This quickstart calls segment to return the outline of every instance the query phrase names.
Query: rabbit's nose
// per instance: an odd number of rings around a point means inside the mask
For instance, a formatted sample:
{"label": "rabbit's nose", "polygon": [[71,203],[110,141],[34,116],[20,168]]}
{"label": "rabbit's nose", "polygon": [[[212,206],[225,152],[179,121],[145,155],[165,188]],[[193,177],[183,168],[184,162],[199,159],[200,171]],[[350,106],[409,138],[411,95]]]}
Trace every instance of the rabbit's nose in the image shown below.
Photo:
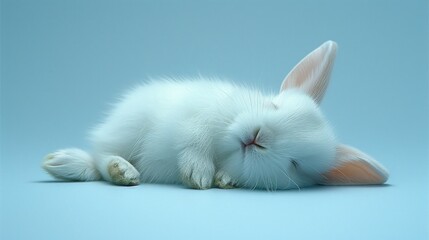
{"label": "rabbit's nose", "polygon": [[266,148],[264,146],[260,144],[259,138],[261,130],[261,128],[257,127],[259,128],[255,128],[251,136],[243,141],[244,148],[253,147],[251,146],[264,149]]}

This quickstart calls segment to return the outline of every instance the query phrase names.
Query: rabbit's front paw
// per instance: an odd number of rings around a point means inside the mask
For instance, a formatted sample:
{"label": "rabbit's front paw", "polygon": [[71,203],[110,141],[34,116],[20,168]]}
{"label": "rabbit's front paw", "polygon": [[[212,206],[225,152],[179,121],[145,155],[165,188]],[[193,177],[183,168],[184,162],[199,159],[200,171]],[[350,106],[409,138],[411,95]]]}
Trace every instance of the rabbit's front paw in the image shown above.
{"label": "rabbit's front paw", "polygon": [[128,186],[138,185],[140,181],[140,175],[138,171],[128,162],[120,157],[112,157],[108,165],[108,172],[112,180],[112,183],[119,185]]}
{"label": "rabbit's front paw", "polygon": [[213,180],[215,169],[213,163],[201,162],[194,162],[192,163],[183,164],[180,169],[182,180],[185,184],[193,188],[198,189],[206,189],[211,188]]}
{"label": "rabbit's front paw", "polygon": [[224,189],[230,189],[235,188],[237,187],[236,183],[226,172],[222,171],[218,171],[215,176],[215,182],[214,184],[218,187]]}

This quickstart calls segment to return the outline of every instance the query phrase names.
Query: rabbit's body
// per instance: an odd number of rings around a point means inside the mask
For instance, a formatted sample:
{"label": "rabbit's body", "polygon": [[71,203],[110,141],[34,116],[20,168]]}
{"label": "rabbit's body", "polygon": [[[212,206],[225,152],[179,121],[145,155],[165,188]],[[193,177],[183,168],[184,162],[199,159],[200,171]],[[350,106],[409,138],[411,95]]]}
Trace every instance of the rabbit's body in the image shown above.
{"label": "rabbit's body", "polygon": [[[173,80],[167,79],[156,81],[139,86],[128,93],[117,103],[104,122],[92,131],[91,138],[94,148],[91,155],[77,149],[69,149],[61,150],[47,156],[43,167],[53,175],[61,179],[82,181],[103,179],[121,185],[135,185],[141,182],[164,183],[183,183],[194,188],[205,189],[215,185],[222,188],[237,187],[275,189],[300,188],[318,183],[333,184],[347,182],[352,177],[342,176],[347,169],[339,173],[333,170],[345,162],[337,156],[356,157],[354,149],[348,148],[337,143],[333,132],[318,106],[326,86],[331,66],[329,62],[325,62],[325,70],[316,69],[307,77],[322,76],[311,85],[296,78],[292,72],[292,80],[285,80],[280,94],[265,95],[256,90],[218,80],[208,79]],[[362,170],[367,173],[371,169],[376,179],[359,179],[353,183],[375,183],[384,182],[388,177],[381,165],[372,170],[374,164]],[[329,46],[326,44],[311,54],[325,56],[320,53],[336,46],[331,42]],[[370,159],[363,164],[375,162]]]}
{"label": "rabbit's body", "polygon": [[[219,142],[227,122],[231,122],[231,118],[234,114],[234,103],[230,98],[231,94],[235,94],[239,91],[235,86],[222,82],[187,80],[176,81],[169,79],[145,84],[131,91],[115,108],[110,114],[106,121],[99,126],[92,134],[91,138],[97,153],[120,156],[132,163],[141,174],[141,181],[145,182],[168,183],[181,183],[178,160],[181,151],[189,145],[194,145],[196,149],[206,147],[205,151],[210,151],[213,158],[217,157],[214,145]],[[213,149],[208,150],[206,146]]]}

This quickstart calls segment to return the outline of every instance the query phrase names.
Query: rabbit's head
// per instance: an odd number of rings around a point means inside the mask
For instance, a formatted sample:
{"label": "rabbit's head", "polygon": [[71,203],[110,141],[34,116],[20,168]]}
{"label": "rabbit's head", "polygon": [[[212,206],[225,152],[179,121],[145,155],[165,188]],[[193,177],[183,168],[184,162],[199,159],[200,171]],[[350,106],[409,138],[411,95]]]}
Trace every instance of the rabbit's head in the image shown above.
{"label": "rabbit's head", "polygon": [[279,189],[298,188],[318,183],[325,184],[373,184],[382,183],[387,180],[387,172],[383,167],[368,156],[355,149],[338,144],[331,128],[318,106],[327,87],[336,52],[336,42],[328,41],[305,57],[286,77],[281,86],[280,94],[269,98],[256,94],[247,97],[243,103],[248,105],[239,112],[228,128],[225,137],[221,142],[221,147],[224,154],[219,161],[220,167],[225,170],[237,181],[237,185],[250,188],[259,188],[272,190]]}

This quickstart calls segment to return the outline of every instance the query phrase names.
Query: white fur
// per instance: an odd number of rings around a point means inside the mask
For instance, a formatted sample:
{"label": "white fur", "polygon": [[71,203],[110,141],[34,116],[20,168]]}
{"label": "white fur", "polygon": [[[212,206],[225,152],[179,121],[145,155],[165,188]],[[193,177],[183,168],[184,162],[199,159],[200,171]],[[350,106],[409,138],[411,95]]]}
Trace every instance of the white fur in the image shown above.
{"label": "white fur", "polygon": [[[215,80],[198,79],[183,81],[169,80],[153,81],[138,87],[127,94],[116,106],[104,122],[92,132],[91,137],[94,147],[94,156],[97,168],[105,180],[112,181],[107,170],[108,156],[119,156],[131,163],[140,173],[142,182],[167,183],[184,183],[197,188],[211,188],[216,172],[224,172],[224,178],[232,178],[237,186],[253,188],[282,189],[314,184],[319,177],[318,173],[325,171],[332,161],[336,143],[332,131],[316,105],[311,98],[297,91],[291,90],[276,96],[265,96],[258,91]],[[261,128],[260,138],[266,149],[252,149],[243,151],[242,141],[253,133],[256,128]],[[301,167],[296,171],[291,164],[293,158]]]}
{"label": "white fur", "polygon": [[44,161],[43,168],[55,177],[60,179],[67,180],[85,181],[98,180],[101,178],[98,172],[95,168],[94,160],[89,154],[79,149],[71,149],[65,149],[57,151],[46,156]]}
{"label": "white fur", "polygon": [[[272,190],[298,188],[319,183],[329,184],[324,174],[338,165],[336,150],[337,144],[333,131],[319,109],[318,104],[322,98],[329,80],[336,51],[336,43],[328,41],[308,55],[288,74],[281,86],[281,92],[277,95],[265,95],[256,90],[214,79],[161,79],[139,86],[128,93],[117,103],[104,122],[97,127],[91,134],[94,150],[91,156],[81,150],[75,149],[61,150],[45,157],[44,168],[55,177],[63,179],[83,181],[103,179],[119,185],[135,185],[141,182],[164,183],[183,183],[193,188],[206,189],[215,185],[222,188],[238,187],[255,188]],[[358,183],[365,182],[377,184],[388,179],[384,175],[378,178],[354,177]],[[384,173],[375,161],[365,161],[374,169],[375,174]],[[346,161],[354,159],[341,159],[342,165]],[[358,174],[367,174],[364,170]],[[359,151],[356,156],[362,155]]]}

